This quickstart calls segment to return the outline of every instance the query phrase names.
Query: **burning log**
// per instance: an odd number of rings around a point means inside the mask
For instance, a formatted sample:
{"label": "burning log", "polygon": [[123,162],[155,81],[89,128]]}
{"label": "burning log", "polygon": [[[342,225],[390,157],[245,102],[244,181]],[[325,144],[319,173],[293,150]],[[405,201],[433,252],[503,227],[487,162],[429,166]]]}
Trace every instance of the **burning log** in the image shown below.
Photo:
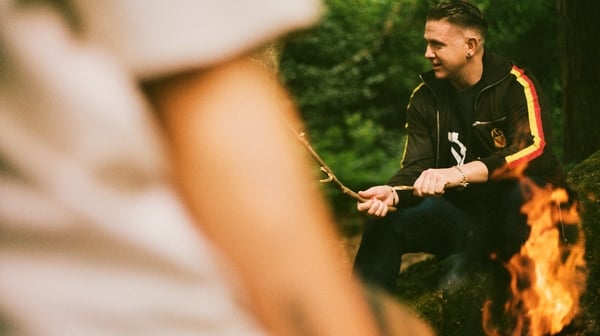
{"label": "burning log", "polygon": [[[506,268],[492,269],[486,264],[462,273],[449,286],[444,279],[453,267],[453,260],[432,258],[407,268],[399,276],[397,296],[418,311],[444,336],[483,335],[533,335],[527,310],[521,307],[521,300],[511,295],[510,301],[505,298],[503,272],[508,272]],[[561,268],[576,269],[578,274],[572,282],[560,272],[561,277],[556,281],[563,284],[566,290],[577,289],[581,295],[578,305],[578,314],[557,334],[564,336],[584,336],[600,335],[600,241],[600,150],[589,158],[570,169],[567,174],[570,187],[578,194],[577,215],[569,204],[561,204],[560,211],[557,203],[564,196],[563,191],[543,189],[541,197],[549,213],[542,217],[545,221],[558,219],[553,228],[542,230],[542,225],[537,225],[541,233],[551,231],[556,248],[550,247],[543,254],[557,256],[549,250],[558,248],[563,261],[569,260],[581,262],[580,258],[574,256],[584,251],[573,252],[573,245],[585,245],[585,266],[587,271],[578,266],[568,266],[563,262]],[[519,275],[523,272],[516,272],[518,276],[514,281],[515,287],[521,291],[530,289],[533,282],[529,277]],[[530,259],[521,256],[514,259],[527,269],[538,268]],[[587,273],[587,282],[585,292],[581,293],[582,277]],[[507,315],[507,307],[517,310],[517,314],[511,314],[512,322]],[[520,333],[516,329],[519,314],[522,322]],[[548,276],[544,273],[542,277],[535,281],[548,282]],[[494,294],[494,301],[498,305],[492,305],[489,300],[490,294]],[[563,307],[562,300],[556,300],[556,307]],[[536,216],[540,218],[540,211],[535,210]],[[562,215],[564,226],[559,223]],[[539,310],[530,309],[537,314]],[[556,315],[567,317],[564,313]],[[565,236],[570,238],[565,242]],[[565,319],[561,324],[567,323]],[[482,325],[482,320],[487,322]]]}
{"label": "burning log", "polygon": [[[570,324],[580,311],[579,303],[586,284],[585,240],[583,236],[583,230],[577,229],[578,235],[571,241],[565,237],[565,226],[580,226],[580,221],[576,204],[570,204],[567,193],[564,189],[554,189],[550,187],[541,188],[532,183],[526,183],[525,187],[530,191],[530,199],[522,206],[522,211],[527,217],[531,230],[529,238],[521,248],[520,253],[515,254],[506,266],[511,275],[511,287],[512,296],[505,306],[505,313],[511,317],[513,325],[511,335],[527,335],[531,336],[554,335]],[[484,321],[484,327],[487,335],[500,335],[497,330],[489,327],[489,321]],[[487,319],[490,314],[484,313]]]}

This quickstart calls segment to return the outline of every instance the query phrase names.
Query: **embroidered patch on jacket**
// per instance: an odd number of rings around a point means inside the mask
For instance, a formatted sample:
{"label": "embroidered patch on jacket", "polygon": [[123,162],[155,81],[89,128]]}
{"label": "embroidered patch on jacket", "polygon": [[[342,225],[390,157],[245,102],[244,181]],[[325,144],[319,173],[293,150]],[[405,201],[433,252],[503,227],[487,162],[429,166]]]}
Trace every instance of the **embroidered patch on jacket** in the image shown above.
{"label": "embroidered patch on jacket", "polygon": [[506,138],[504,134],[501,129],[497,128],[495,128],[491,130],[491,135],[493,139],[494,143],[495,148],[505,148],[507,143]]}

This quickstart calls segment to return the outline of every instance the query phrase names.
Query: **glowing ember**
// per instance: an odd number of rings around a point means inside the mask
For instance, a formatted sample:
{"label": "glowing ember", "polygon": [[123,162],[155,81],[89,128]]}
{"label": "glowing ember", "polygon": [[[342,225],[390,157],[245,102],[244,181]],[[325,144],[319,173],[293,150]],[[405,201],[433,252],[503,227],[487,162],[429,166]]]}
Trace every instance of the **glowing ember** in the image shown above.
{"label": "glowing ember", "polygon": [[[575,205],[564,208],[568,201],[568,195],[564,189],[541,188],[529,182],[526,186],[531,192],[531,199],[522,208],[528,219],[531,230],[530,236],[518,254],[514,255],[506,266],[511,274],[511,282],[512,298],[505,304],[505,310],[514,320],[512,335],[528,335],[532,336],[551,335],[558,333],[566,326],[570,324],[579,311],[579,300],[585,289],[586,276],[584,255],[585,251],[585,244],[582,230],[577,229],[577,236],[566,242],[565,229],[571,229],[579,224],[580,220]],[[486,332],[489,336],[499,334],[497,330],[490,330],[488,326]],[[484,327],[488,313],[484,307]]]}

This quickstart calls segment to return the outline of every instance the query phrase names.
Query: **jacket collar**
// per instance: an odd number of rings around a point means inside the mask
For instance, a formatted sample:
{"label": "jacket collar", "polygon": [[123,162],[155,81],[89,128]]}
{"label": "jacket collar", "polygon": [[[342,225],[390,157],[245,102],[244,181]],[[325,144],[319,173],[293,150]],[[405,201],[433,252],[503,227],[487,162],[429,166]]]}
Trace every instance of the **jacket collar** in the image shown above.
{"label": "jacket collar", "polygon": [[[486,87],[503,79],[511,70],[513,63],[509,60],[496,54],[485,51],[483,57],[484,70],[480,82],[481,87]],[[453,87],[448,79],[437,79],[434,74],[433,69],[420,75],[421,79],[435,92],[438,93],[449,89]]]}

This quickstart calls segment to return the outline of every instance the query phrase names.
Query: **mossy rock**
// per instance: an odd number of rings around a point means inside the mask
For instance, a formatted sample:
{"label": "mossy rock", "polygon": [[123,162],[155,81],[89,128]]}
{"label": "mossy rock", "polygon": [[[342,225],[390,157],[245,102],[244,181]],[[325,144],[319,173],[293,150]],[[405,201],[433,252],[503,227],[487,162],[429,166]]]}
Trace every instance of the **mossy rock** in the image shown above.
{"label": "mossy rock", "polygon": [[[413,265],[400,274],[398,285],[398,298],[403,302],[411,306],[423,316],[437,331],[441,335],[467,335],[475,330],[481,331],[481,315],[479,311],[483,302],[480,293],[483,286],[472,277],[468,277],[457,279],[446,279],[452,268],[451,263],[448,259],[433,258]],[[462,301],[457,305],[458,298]],[[447,334],[442,331],[452,331]],[[477,324],[475,329],[473,323]]]}
{"label": "mossy rock", "polygon": [[[481,265],[467,269],[457,269],[456,255],[445,259],[432,258],[409,267],[399,275],[397,295],[400,301],[414,308],[440,335],[449,336],[460,336],[485,335],[482,324],[483,308],[488,300],[493,299],[497,302],[504,302],[507,294],[500,289],[498,279],[506,276],[505,270],[492,265]],[[497,314],[496,323],[500,326],[507,322],[502,320],[502,314]]]}
{"label": "mossy rock", "polygon": [[582,323],[586,325],[585,331],[585,335],[600,335],[600,321],[597,320],[600,315],[600,150],[582,162],[570,170],[567,175],[571,187],[577,192],[581,208],[581,219],[586,239],[586,259],[588,272],[587,289],[582,298],[581,304],[584,309],[581,317]]}
{"label": "mossy rock", "polygon": [[[443,336],[470,336],[485,335],[482,324],[484,306],[489,299],[500,303],[503,299],[503,277],[507,275],[497,265],[485,264],[455,272],[456,256],[444,259],[432,258],[413,265],[401,273],[399,277],[397,295],[400,300],[413,308]],[[558,335],[600,335],[600,324],[598,320],[600,312],[600,151],[574,167],[568,173],[568,179],[571,187],[575,190],[579,197],[581,220],[586,239],[586,260],[588,272],[587,289],[581,300],[582,313]],[[491,310],[497,327],[501,330],[509,323],[502,315],[500,306]]]}

